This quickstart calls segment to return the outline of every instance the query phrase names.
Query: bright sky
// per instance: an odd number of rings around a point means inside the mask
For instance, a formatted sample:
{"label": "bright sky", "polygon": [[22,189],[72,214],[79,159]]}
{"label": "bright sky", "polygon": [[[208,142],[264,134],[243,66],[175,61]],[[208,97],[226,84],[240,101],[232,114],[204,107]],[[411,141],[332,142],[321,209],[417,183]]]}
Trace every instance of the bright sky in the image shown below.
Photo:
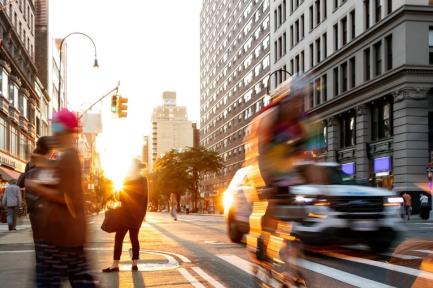
{"label": "bright sky", "polygon": [[50,4],[50,23],[53,37],[61,38],[71,32],[84,32],[93,38],[97,47],[100,69],[93,69],[93,47],[88,40],[80,36],[73,36],[67,39],[68,51],[68,107],[76,110],[83,109],[95,100],[116,86],[118,80],[121,84],[120,91],[123,96],[129,98],[128,118],[124,120],[113,119],[110,110],[111,99],[107,99],[103,104],[96,107],[94,111],[102,111],[104,122],[104,132],[99,139],[98,148],[102,154],[104,164],[108,174],[120,173],[127,166],[134,155],[140,155],[143,141],[143,135],[149,134],[151,122],[150,118],[153,107],[160,104],[162,92],[166,90],[173,90],[177,92],[178,104],[187,106],[191,121],[199,120],[199,96],[200,58],[199,17],[201,6],[201,0],[86,0],[52,0]]}

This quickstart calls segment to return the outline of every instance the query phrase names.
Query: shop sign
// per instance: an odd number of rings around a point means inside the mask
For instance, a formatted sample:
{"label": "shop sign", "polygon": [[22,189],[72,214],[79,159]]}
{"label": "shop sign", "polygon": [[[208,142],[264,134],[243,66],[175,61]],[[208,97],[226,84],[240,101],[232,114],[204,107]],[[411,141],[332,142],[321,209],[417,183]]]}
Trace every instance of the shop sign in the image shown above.
{"label": "shop sign", "polygon": [[0,165],[3,165],[11,168],[19,172],[23,172],[25,168],[25,164],[23,162],[15,160],[15,159],[3,153],[0,153]]}
{"label": "shop sign", "polygon": [[387,156],[387,157],[374,158],[374,173],[376,173],[376,176],[387,176],[390,174],[391,168],[391,157]]}
{"label": "shop sign", "polygon": [[349,162],[351,163],[345,163],[341,165],[342,170],[346,175],[350,176],[354,176],[355,172],[355,163],[353,162]]}

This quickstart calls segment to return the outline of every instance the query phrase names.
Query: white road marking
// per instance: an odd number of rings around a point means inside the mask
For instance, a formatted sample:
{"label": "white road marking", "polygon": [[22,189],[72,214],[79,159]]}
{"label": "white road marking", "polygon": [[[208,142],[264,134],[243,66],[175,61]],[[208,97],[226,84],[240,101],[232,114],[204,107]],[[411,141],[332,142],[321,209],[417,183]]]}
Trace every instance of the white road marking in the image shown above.
{"label": "white road marking", "polygon": [[433,252],[433,250],[427,250],[421,249],[419,250],[415,250],[413,251],[427,254],[432,254]]}
{"label": "white road marking", "polygon": [[186,263],[191,263],[191,260],[185,256],[177,253],[164,251],[152,250],[142,250],[140,251],[149,252],[154,252],[167,254],[172,255],[177,257],[182,261]]}
{"label": "white road marking", "polygon": [[401,273],[431,280],[433,280],[433,273],[420,270],[402,266],[388,263],[385,263],[368,259],[350,256],[338,253],[328,252],[323,252],[322,254],[332,257],[344,260],[355,262],[372,266],[374,266]]}
{"label": "white road marking", "polygon": [[[340,270],[328,267],[321,264],[316,263],[303,259],[299,259],[292,264],[294,264],[305,269],[318,273],[337,280],[341,282],[346,283],[353,286],[369,288],[389,288],[394,286],[389,286],[379,282],[362,277]],[[253,271],[255,263],[254,264],[239,257],[234,255],[218,255],[218,257],[246,272],[251,275],[255,276]]]}
{"label": "white road marking", "polygon": [[20,253],[31,253],[35,251],[33,250],[11,250],[7,251],[0,251],[0,254],[5,254]]}
{"label": "white road marking", "polygon": [[193,276],[184,268],[178,268],[178,270],[182,275],[187,280],[191,283],[190,284],[196,288],[207,288],[202,284]]}
{"label": "white road marking", "polygon": [[225,288],[225,286],[220,283],[220,282],[216,280],[204,271],[199,267],[192,267],[193,270],[204,279],[211,285],[216,288]]}
{"label": "white road marking", "polygon": [[216,255],[220,258],[236,267],[249,274],[253,276],[255,276],[253,266],[254,268],[254,264],[239,257],[234,255]]}
{"label": "white road marking", "polygon": [[395,258],[399,258],[405,260],[413,260],[422,259],[422,257],[415,256],[409,255],[400,254],[392,253],[384,253],[380,255],[389,256]]}

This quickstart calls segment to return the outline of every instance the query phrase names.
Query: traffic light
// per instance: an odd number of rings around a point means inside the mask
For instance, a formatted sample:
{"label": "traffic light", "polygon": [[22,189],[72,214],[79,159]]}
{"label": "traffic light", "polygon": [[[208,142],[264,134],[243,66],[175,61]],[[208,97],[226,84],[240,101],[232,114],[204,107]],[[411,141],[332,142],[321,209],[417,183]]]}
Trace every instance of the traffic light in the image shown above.
{"label": "traffic light", "polygon": [[118,106],[117,107],[117,114],[119,118],[126,118],[127,116],[128,102],[128,98],[126,98],[119,96],[117,102]]}
{"label": "traffic light", "polygon": [[111,112],[113,113],[117,113],[118,103],[118,97],[117,95],[113,95],[112,97],[111,106]]}

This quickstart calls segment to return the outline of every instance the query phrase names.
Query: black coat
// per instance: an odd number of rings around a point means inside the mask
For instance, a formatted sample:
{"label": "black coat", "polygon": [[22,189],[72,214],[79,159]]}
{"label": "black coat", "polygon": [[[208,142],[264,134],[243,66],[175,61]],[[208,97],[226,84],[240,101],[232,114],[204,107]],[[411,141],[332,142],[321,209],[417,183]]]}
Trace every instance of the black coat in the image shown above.
{"label": "black coat", "polygon": [[124,187],[120,194],[121,210],[121,222],[122,226],[129,228],[136,229],[140,228],[146,214],[148,202],[148,190],[147,179],[143,177],[138,177],[140,178],[125,180]]}

